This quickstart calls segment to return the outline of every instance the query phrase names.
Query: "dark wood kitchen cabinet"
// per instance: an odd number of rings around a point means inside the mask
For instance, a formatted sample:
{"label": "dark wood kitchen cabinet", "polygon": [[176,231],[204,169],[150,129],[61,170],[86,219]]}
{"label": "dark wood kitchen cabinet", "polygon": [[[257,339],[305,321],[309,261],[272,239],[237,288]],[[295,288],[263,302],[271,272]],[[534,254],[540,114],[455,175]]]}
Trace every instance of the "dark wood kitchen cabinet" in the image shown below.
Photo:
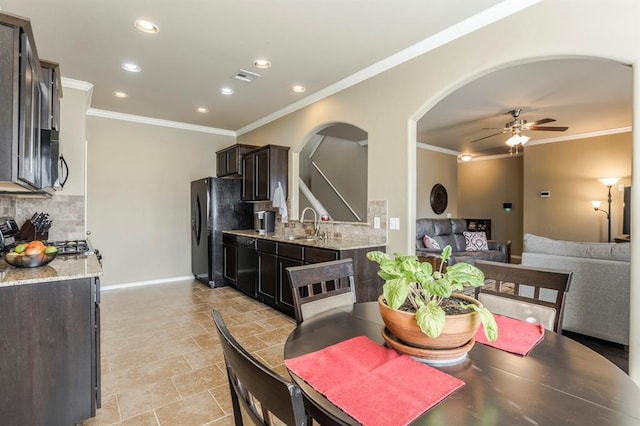
{"label": "dark wood kitchen cabinet", "polygon": [[236,237],[232,235],[223,234],[223,277],[227,284],[234,286],[237,284],[237,248]]}
{"label": "dark wood kitchen cabinet", "polygon": [[240,144],[236,144],[232,146],[216,152],[216,163],[217,167],[216,172],[216,177],[238,177],[242,176],[242,171],[241,164],[242,154],[257,148],[257,146]]}
{"label": "dark wood kitchen cabinet", "polygon": [[41,98],[44,84],[42,78],[42,72],[29,20],[0,12],[0,178],[0,182],[10,184],[8,189],[19,191],[41,189],[40,177],[41,157],[40,148],[40,128]]}
{"label": "dark wood kitchen cabinet", "polygon": [[285,268],[304,265],[304,246],[285,243],[278,243],[278,272],[277,279],[278,297],[275,307],[281,311],[291,316],[294,316],[293,297],[289,278]]}
{"label": "dark wood kitchen cabinet", "polygon": [[287,198],[288,176],[288,154],[289,148],[275,145],[267,145],[242,154],[242,176],[243,181],[241,197],[243,201],[264,201],[271,200],[279,182],[284,190],[285,199]]}
{"label": "dark wood kitchen cabinet", "polygon": [[358,301],[374,301],[382,292],[382,281],[377,275],[378,268],[376,264],[367,260],[365,256],[367,251],[376,250],[385,251],[384,246],[362,249],[338,250],[307,246],[300,244],[269,241],[258,238],[257,244],[258,270],[257,299],[291,316],[294,315],[292,294],[290,282],[286,269],[290,267],[341,259],[352,258],[354,263],[354,272],[356,284],[356,295]]}
{"label": "dark wood kitchen cabinet", "polygon": [[277,283],[278,273],[277,243],[272,241],[258,239],[257,244],[257,297],[261,300],[271,305],[275,305],[278,298],[278,287]]}
{"label": "dark wood kitchen cabinet", "polygon": [[94,416],[100,405],[100,334],[99,281],[97,277],[0,287],[0,343],[1,347],[0,366],[0,383],[3,389],[0,401],[0,416],[3,424],[22,425],[72,425]]}

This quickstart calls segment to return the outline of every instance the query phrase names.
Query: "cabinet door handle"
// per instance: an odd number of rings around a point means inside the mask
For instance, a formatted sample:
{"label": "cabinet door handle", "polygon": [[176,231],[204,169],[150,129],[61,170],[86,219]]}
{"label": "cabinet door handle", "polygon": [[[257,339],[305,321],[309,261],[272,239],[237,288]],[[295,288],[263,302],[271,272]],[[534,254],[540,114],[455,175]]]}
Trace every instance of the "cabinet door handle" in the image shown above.
{"label": "cabinet door handle", "polygon": [[63,188],[68,178],[69,174],[69,168],[67,163],[62,154],[59,158],[61,166],[64,166],[64,178],[61,182],[60,184],[61,188]]}

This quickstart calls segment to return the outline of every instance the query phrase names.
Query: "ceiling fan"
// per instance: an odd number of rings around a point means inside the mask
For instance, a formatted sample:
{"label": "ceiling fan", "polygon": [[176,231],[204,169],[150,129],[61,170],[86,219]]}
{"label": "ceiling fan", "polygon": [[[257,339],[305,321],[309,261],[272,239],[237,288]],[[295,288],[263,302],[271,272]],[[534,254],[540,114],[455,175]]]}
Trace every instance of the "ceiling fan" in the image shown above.
{"label": "ceiling fan", "polygon": [[[532,122],[518,118],[523,109],[517,108],[507,112],[513,117],[513,121],[505,123],[505,127],[499,132],[471,141],[472,144],[495,136],[501,134],[507,133],[513,135],[505,142],[510,146],[512,154],[514,146],[517,154],[518,145],[523,145],[531,138],[521,133],[524,131],[566,131],[569,127],[561,126],[542,126],[540,125],[556,121],[555,119],[547,118],[542,119]],[[497,129],[495,128],[484,128],[487,129]]]}

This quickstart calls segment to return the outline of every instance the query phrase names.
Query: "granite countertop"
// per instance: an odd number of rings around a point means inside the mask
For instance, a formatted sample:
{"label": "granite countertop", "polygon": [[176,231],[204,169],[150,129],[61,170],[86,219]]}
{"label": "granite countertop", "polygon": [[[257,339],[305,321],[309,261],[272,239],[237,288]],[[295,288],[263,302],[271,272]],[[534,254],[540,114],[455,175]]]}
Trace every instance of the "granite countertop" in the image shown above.
{"label": "granite countertop", "polygon": [[59,255],[50,263],[41,267],[31,268],[18,268],[7,264],[4,259],[0,258],[0,287],[48,282],[93,277],[102,275],[102,268],[96,256],[92,255]]}
{"label": "granite countertop", "polygon": [[386,244],[338,238],[329,238],[326,240],[320,239],[290,239],[290,236],[279,233],[273,233],[259,234],[252,229],[250,230],[242,230],[222,231],[226,234],[245,236],[284,243],[295,244],[304,246],[313,247],[336,250],[350,250],[386,246]]}

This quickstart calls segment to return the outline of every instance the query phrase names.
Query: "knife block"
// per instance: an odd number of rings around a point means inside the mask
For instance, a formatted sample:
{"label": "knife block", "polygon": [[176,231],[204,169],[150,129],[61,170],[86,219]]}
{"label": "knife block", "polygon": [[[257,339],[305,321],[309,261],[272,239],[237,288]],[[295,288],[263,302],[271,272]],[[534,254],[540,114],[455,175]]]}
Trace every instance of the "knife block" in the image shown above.
{"label": "knife block", "polygon": [[36,232],[35,227],[31,220],[27,220],[20,229],[19,234],[20,240],[26,241],[41,240],[48,240],[48,232],[40,233]]}

